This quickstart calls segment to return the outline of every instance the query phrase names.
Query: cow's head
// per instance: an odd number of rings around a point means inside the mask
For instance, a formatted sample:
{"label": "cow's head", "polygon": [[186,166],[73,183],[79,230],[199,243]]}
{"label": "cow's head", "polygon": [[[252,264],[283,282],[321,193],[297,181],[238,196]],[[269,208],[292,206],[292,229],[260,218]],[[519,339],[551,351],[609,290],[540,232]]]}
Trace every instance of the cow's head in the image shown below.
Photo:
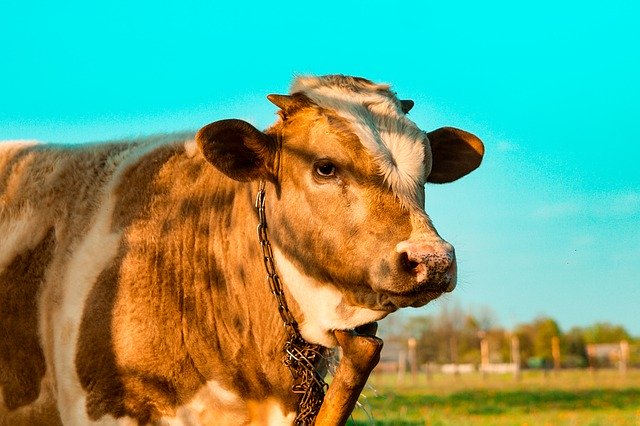
{"label": "cow's head", "polygon": [[269,99],[280,108],[280,121],[263,133],[244,121],[234,120],[217,121],[200,130],[197,140],[207,159],[230,178],[241,181],[266,180],[272,183],[267,196],[267,218],[278,271],[299,309],[301,332],[307,340],[329,346],[336,345],[332,330],[351,329],[380,319],[401,307],[423,305],[456,286],[456,261],[453,247],[438,235],[424,209],[425,201],[424,186],[426,182],[444,183],[456,180],[480,166],[484,150],[482,142],[472,134],[453,128],[442,128],[425,134],[406,115],[414,102],[399,100],[389,88],[363,79],[341,76],[300,77],[293,82],[292,95],[270,95]]}

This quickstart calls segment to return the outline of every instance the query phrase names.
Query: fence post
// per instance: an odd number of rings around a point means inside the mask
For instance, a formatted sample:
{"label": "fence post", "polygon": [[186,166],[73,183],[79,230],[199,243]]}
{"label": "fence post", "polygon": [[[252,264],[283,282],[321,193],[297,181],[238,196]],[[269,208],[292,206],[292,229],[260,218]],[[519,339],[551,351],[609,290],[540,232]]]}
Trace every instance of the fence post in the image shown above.
{"label": "fence post", "polygon": [[511,335],[511,359],[513,364],[515,364],[514,375],[514,380],[519,380],[521,375],[521,359],[520,350],[519,339],[517,335]]}
{"label": "fence post", "polygon": [[398,355],[398,367],[397,384],[404,384],[404,382],[406,374],[407,352],[403,350],[401,350]]}
{"label": "fence post", "polygon": [[587,354],[588,358],[589,368],[592,374],[594,374],[597,372],[598,364],[597,355],[595,347],[593,344],[587,344]]}
{"label": "fence post", "polygon": [[454,375],[457,376],[459,375],[458,362],[458,354],[457,339],[455,335],[451,335],[449,343],[450,347],[450,351],[452,364],[454,364],[455,369],[454,371]]}
{"label": "fence post", "polygon": [[482,375],[485,379],[488,372],[490,361],[489,342],[487,338],[483,337],[480,342],[481,361],[481,365]]}
{"label": "fence post", "polygon": [[552,339],[552,353],[554,370],[556,373],[560,370],[561,366],[561,358],[560,345],[560,341],[558,336],[553,336]]}
{"label": "fence post", "polygon": [[407,340],[408,350],[408,355],[411,372],[413,386],[417,384],[418,367],[417,362],[417,354],[416,352],[417,342],[415,338],[412,337]]}
{"label": "fence post", "polygon": [[629,342],[623,339],[620,343],[620,354],[619,369],[620,373],[624,375],[626,374],[629,360],[629,354],[630,350],[629,346]]}

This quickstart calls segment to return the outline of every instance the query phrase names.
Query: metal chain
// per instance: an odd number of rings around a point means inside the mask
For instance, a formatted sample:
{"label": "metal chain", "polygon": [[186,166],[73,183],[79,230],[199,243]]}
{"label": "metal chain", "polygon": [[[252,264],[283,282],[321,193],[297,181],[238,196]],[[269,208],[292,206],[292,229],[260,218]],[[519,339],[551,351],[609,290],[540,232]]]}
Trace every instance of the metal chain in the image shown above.
{"label": "metal chain", "polygon": [[283,321],[287,334],[287,338],[283,349],[284,353],[283,362],[289,369],[295,382],[292,388],[293,393],[300,395],[300,399],[295,424],[301,426],[313,425],[322,404],[326,390],[328,386],[317,370],[317,366],[327,360],[328,350],[322,346],[307,342],[300,334],[297,322],[288,308],[282,284],[275,268],[273,252],[267,233],[267,226],[265,210],[265,182],[261,180],[256,200],[256,208],[258,212],[259,222],[257,229],[258,236],[262,251],[269,287],[277,302],[279,313]]}

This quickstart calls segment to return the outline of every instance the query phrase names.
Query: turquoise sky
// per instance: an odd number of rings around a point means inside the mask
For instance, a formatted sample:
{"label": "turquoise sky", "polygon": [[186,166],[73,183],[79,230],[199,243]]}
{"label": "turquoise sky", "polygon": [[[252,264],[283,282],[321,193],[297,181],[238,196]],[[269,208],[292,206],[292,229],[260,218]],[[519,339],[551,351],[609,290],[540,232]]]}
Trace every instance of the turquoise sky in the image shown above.
{"label": "turquoise sky", "polygon": [[449,299],[470,307],[492,306],[502,324],[508,327],[545,313],[559,320],[562,329],[603,320],[621,324],[640,336],[640,143],[636,127],[640,117],[640,11],[636,2],[509,2],[403,1],[393,6],[380,2],[210,2],[181,1],[37,2],[5,0],[0,4],[0,139],[36,139],[52,142],[92,141],[193,129],[220,118],[242,118],[264,128],[274,120],[275,107],[265,100],[267,93],[286,92],[293,74],[345,73],[391,83],[401,97],[416,100],[411,116],[425,131],[449,124],[474,132],[487,144],[486,160],[479,171],[454,184],[427,188],[427,208],[441,234],[457,247],[461,281]]}

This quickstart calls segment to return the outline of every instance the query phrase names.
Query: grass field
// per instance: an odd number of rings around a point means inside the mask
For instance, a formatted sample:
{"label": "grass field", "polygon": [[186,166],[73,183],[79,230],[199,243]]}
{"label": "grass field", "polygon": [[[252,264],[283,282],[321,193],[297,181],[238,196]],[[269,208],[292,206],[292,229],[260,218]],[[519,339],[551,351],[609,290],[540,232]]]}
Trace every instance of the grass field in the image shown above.
{"label": "grass field", "polygon": [[421,375],[414,384],[410,376],[406,378],[403,384],[398,384],[395,375],[380,375],[370,378],[369,385],[360,399],[362,407],[356,408],[348,425],[502,425],[587,425],[591,426],[628,425],[640,426],[640,370],[631,370],[624,376],[613,370],[602,370],[592,373],[586,369],[545,373],[540,371],[524,371],[520,380],[516,380],[510,375],[490,375],[484,378],[479,374],[465,374],[457,376],[437,374],[428,379]]}

